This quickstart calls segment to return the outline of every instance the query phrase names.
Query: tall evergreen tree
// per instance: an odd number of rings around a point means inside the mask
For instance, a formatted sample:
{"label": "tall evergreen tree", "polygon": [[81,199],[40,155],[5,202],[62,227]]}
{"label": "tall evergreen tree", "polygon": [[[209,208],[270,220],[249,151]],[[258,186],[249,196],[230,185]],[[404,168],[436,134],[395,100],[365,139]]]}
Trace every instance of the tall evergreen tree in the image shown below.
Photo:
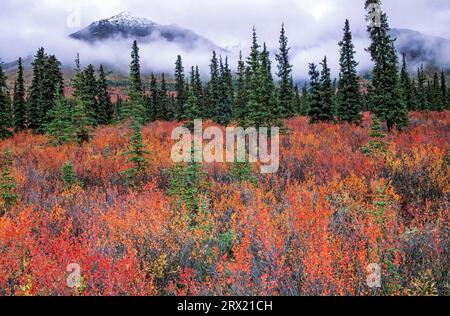
{"label": "tall evergreen tree", "polygon": [[271,70],[271,64],[268,51],[265,44],[261,52],[257,39],[256,29],[254,27],[253,32],[253,38],[250,55],[247,60],[248,67],[246,76],[247,96],[246,116],[241,123],[244,127],[253,126],[257,128],[275,125],[281,125],[281,112],[277,102],[276,93]]}
{"label": "tall evergreen tree", "polygon": [[27,114],[28,122],[30,128],[37,132],[45,132],[45,125],[49,122],[48,113],[53,106],[54,102],[53,98],[54,98],[57,87],[61,93],[64,93],[64,82],[61,70],[61,64],[54,55],[47,56],[43,48],[40,48],[35,57],[33,64],[33,79],[30,87],[30,91]]}
{"label": "tall evergreen tree", "polygon": [[50,55],[45,58],[44,82],[42,88],[43,98],[43,102],[39,111],[41,116],[41,123],[38,129],[38,131],[42,133],[45,132],[45,126],[49,123],[50,119],[48,116],[49,111],[51,110],[54,104],[54,97],[58,94],[64,94],[64,81],[61,68],[61,64],[58,60],[55,55]]}
{"label": "tall evergreen tree", "polygon": [[221,112],[223,107],[222,100],[223,102],[222,89],[223,87],[221,79],[222,79],[221,75],[220,64],[215,51],[213,51],[213,55],[211,60],[210,69],[210,80],[208,84],[208,103],[210,107],[209,112],[207,116],[208,117],[219,123],[221,116]]}
{"label": "tall evergreen tree", "polygon": [[442,111],[444,108],[442,101],[442,96],[441,91],[439,74],[435,71],[432,81],[431,85],[430,106],[430,110],[435,111]]}
{"label": "tall evergreen tree", "polygon": [[[281,127],[282,123],[282,119],[286,117],[287,113],[284,108],[281,107],[278,101],[276,94],[276,89],[274,84],[274,80],[272,74],[272,69],[271,65],[270,56],[265,42],[263,45],[263,49],[260,56],[261,60],[261,65],[259,77],[260,83],[260,91],[259,89],[261,104],[262,105],[261,110],[263,119],[262,123],[266,125],[260,125],[263,126],[276,126]],[[292,103],[292,99],[289,101]],[[288,106],[293,106],[291,104]]]}
{"label": "tall evergreen tree", "polygon": [[311,123],[317,123],[322,121],[322,104],[323,106],[321,91],[320,74],[317,68],[316,64],[312,63],[309,65],[310,87],[310,101],[308,114]]}
{"label": "tall evergreen tree", "polygon": [[86,109],[84,104],[82,98],[76,98],[75,103],[73,115],[73,125],[75,129],[76,138],[78,143],[81,144],[89,141],[90,135],[89,121]]}
{"label": "tall evergreen tree", "polygon": [[129,156],[127,160],[128,163],[132,164],[131,168],[125,171],[124,173],[127,177],[130,185],[138,189],[142,189],[142,183],[144,179],[147,165],[147,162],[144,156],[149,152],[144,148],[146,148],[143,142],[141,127],[138,120],[134,119],[132,124],[133,132],[131,138],[131,148],[127,155]]}
{"label": "tall evergreen tree", "polygon": [[200,112],[198,104],[198,100],[195,93],[194,89],[190,89],[189,92],[188,98],[184,107],[183,111],[183,115],[181,118],[182,121],[185,121],[185,126],[191,129],[194,125],[194,120],[200,117]]}
{"label": "tall evergreen tree", "polygon": [[23,69],[22,58],[19,58],[18,63],[18,69],[17,78],[15,82],[14,88],[13,105],[13,113],[14,128],[17,132],[26,128],[27,120],[26,116],[27,108],[26,110],[25,89]]}
{"label": "tall evergreen tree", "polygon": [[242,52],[240,52],[237,71],[237,82],[236,93],[233,111],[233,117],[236,122],[240,122],[244,120],[246,116],[247,93],[246,80],[246,70],[245,63],[242,58]]}
{"label": "tall evergreen tree", "polygon": [[76,131],[73,125],[72,118],[72,114],[64,97],[61,93],[58,86],[55,92],[54,105],[48,115],[50,121],[49,122],[46,127],[46,130],[55,145],[60,145],[66,143],[73,142],[76,138]]}
{"label": "tall evergreen tree", "polygon": [[103,65],[100,65],[99,72],[99,77],[97,83],[97,100],[98,98],[97,115],[96,120],[99,125],[106,125],[111,123],[113,118],[114,109],[111,101],[111,97],[108,88],[108,84],[106,78],[106,76]]}
{"label": "tall evergreen tree", "polygon": [[73,90],[74,104],[72,109],[73,113],[72,120],[75,131],[76,139],[79,144],[89,141],[90,136],[89,119],[84,101],[84,82],[85,84],[84,72],[81,68],[80,57],[78,53],[75,60],[75,75],[71,82]]}
{"label": "tall evergreen tree", "polygon": [[0,66],[0,140],[4,138],[9,137],[13,134],[11,132],[8,128],[10,120],[11,110],[6,82],[6,76],[3,71],[1,63]]}
{"label": "tall evergreen tree", "polygon": [[354,57],[355,53],[349,21],[345,20],[343,41],[339,42],[340,52],[340,76],[338,92],[338,97],[337,116],[342,121],[359,124],[362,120],[361,95],[360,96],[358,77],[356,68],[358,65]]}
{"label": "tall evergreen tree", "polygon": [[327,57],[324,58],[321,64],[322,67],[320,81],[320,96],[321,94],[320,101],[321,101],[319,117],[319,121],[328,122],[333,121],[334,106],[333,105],[334,93],[331,78],[331,72],[327,62]]}
{"label": "tall evergreen tree", "polygon": [[427,97],[426,86],[427,78],[424,69],[423,64],[419,69],[418,67],[417,76],[417,104],[418,102],[417,110],[423,111],[429,107]]}
{"label": "tall evergreen tree", "polygon": [[71,83],[73,90],[73,96],[76,100],[76,98],[81,98],[82,94],[82,88],[84,80],[84,74],[81,68],[80,56],[78,53],[75,60],[75,73],[74,78],[73,78]]}
{"label": "tall evergreen tree", "polygon": [[293,67],[290,63],[289,58],[289,54],[290,48],[288,44],[288,39],[285,32],[285,28],[283,23],[281,30],[279,42],[280,46],[279,51],[276,55],[276,60],[278,63],[277,67],[278,69],[277,75],[279,79],[278,100],[281,111],[280,115],[285,118],[294,115],[295,111],[294,106],[294,89],[292,80],[291,76]]}
{"label": "tall evergreen tree", "polygon": [[161,113],[160,97],[161,97],[157,80],[154,74],[152,72],[151,74],[150,89],[151,93],[150,97],[147,103],[147,107],[146,111],[147,113],[147,117],[150,121],[154,121],[156,120],[161,116],[160,111]]}
{"label": "tall evergreen tree", "polygon": [[260,61],[260,46],[257,39],[256,29],[253,27],[252,43],[250,55],[247,59],[247,64],[248,66],[246,75],[247,79],[246,78],[247,96],[246,115],[240,123],[243,127],[254,126],[263,126],[261,125],[266,118],[263,115],[262,110],[263,106],[260,99],[261,98],[260,75],[260,70],[261,66]]}
{"label": "tall evergreen tree", "polygon": [[406,60],[406,56],[403,52],[402,59],[402,65],[400,77],[400,82],[403,99],[409,110],[412,111],[415,109],[415,105],[413,93],[413,88],[411,80],[409,74]]}
{"label": "tall evergreen tree", "polygon": [[160,88],[161,116],[157,119],[165,120],[169,121],[173,119],[173,114],[171,108],[170,99],[168,93],[167,82],[166,84],[165,74],[163,73],[162,75]]}
{"label": "tall evergreen tree", "polygon": [[100,123],[96,120],[103,114],[100,113],[98,103],[97,97],[98,91],[98,85],[97,80],[95,74],[95,68],[91,63],[84,71],[83,78],[81,95],[88,119],[89,125],[96,126]]}
{"label": "tall evergreen tree", "polygon": [[145,119],[144,92],[144,88],[141,76],[140,63],[139,50],[138,46],[137,41],[134,41],[132,47],[130,71],[129,86],[128,92],[129,96],[129,101],[126,105],[124,109],[124,115],[126,119],[131,119],[138,122],[137,124],[142,124]]}
{"label": "tall evergreen tree", "polygon": [[197,101],[198,99],[199,115],[203,118],[205,118],[205,112],[207,112],[205,108],[206,107],[203,86],[200,74],[199,68],[200,67],[196,66],[195,71],[193,87]]}
{"label": "tall evergreen tree", "polygon": [[46,61],[46,57],[45,53],[44,48],[40,48],[35,56],[33,64],[33,77],[29,91],[29,98],[27,114],[29,128],[35,131],[41,126],[43,117],[41,110],[43,107],[44,100],[43,89],[45,73]]}
{"label": "tall evergreen tree", "polygon": [[[390,34],[390,29],[386,13],[382,12],[380,19],[380,25],[369,25],[368,30],[371,40],[371,44],[369,49],[374,65],[372,84],[373,88],[370,96],[371,108],[375,115],[381,120],[386,121],[389,132],[395,127],[402,129],[408,125],[408,112],[402,97],[400,88],[398,72],[398,61],[397,52],[394,46],[394,40]],[[366,9],[371,4],[376,4],[381,5],[381,0],[366,0]]]}
{"label": "tall evergreen tree", "polygon": [[220,77],[219,81],[220,85],[219,92],[219,107],[216,111],[216,120],[219,124],[226,125],[231,121],[232,117],[232,107],[234,94],[233,87],[231,70],[230,70],[228,62],[228,58],[225,58],[225,64],[220,56],[220,70]]}
{"label": "tall evergreen tree", "polygon": [[175,87],[177,95],[176,96],[176,107],[175,109],[176,117],[179,118],[183,115],[182,110],[186,101],[187,95],[186,85],[186,81],[183,64],[182,59],[180,55],[178,55],[177,60],[175,66]]}

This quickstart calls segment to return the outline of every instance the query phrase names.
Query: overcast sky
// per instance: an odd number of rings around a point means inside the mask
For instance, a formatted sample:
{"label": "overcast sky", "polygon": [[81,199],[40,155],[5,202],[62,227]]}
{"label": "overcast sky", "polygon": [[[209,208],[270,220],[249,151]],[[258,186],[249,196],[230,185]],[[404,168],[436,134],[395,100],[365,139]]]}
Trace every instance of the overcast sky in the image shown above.
{"label": "overcast sky", "polygon": [[[326,54],[331,56],[336,55],[337,49],[336,43],[341,36],[344,20],[349,17],[362,67],[369,62],[363,49],[367,43],[365,30],[364,9],[364,0],[228,0],[224,1],[202,0],[35,0],[1,0],[0,21],[0,58],[4,61],[14,60],[19,56],[25,56],[33,54],[39,46],[43,46],[63,60],[73,59],[77,49],[88,58],[100,59],[107,57],[113,62],[125,62],[128,58],[128,54],[123,54],[120,47],[114,52],[110,49],[97,48],[95,53],[90,47],[74,47],[72,41],[67,39],[67,35],[77,31],[95,20],[109,17],[124,11],[130,11],[161,24],[176,24],[190,29],[210,39],[218,45],[234,51],[241,49],[246,50],[249,45],[252,25],[256,25],[261,41],[267,41],[272,49],[277,47],[280,26],[282,22],[286,24],[290,45],[296,48],[292,58],[295,64],[299,66],[295,71],[304,73],[307,62],[317,62]],[[413,29],[426,34],[450,38],[450,0],[383,0],[383,9],[388,13],[391,27]],[[151,46],[143,48],[143,60],[149,66],[163,69],[172,64],[177,54],[182,52],[175,46]],[[207,65],[209,57],[200,51],[186,56],[188,62]],[[74,20],[70,18],[80,11],[80,25],[71,25]],[[332,57],[332,65],[337,66],[337,59]]]}

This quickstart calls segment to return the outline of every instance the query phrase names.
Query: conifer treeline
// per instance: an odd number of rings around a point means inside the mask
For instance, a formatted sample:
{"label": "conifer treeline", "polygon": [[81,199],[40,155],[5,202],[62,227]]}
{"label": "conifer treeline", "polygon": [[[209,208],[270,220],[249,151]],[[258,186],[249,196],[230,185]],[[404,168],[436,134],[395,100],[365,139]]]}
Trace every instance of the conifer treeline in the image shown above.
{"label": "conifer treeline", "polygon": [[[219,56],[214,51],[210,63],[208,80],[202,80],[198,66],[185,69],[181,55],[176,58],[173,91],[169,91],[167,77],[163,73],[159,79],[152,73],[149,92],[145,90],[141,75],[139,49],[135,40],[132,49],[129,82],[126,99],[118,98],[116,103],[112,104],[103,65],[97,71],[92,64],[81,70],[79,56],[76,60],[75,76],[72,81],[73,99],[64,98],[64,83],[60,63],[54,55],[47,55],[42,47],[38,50],[33,63],[33,79],[27,92],[25,87],[22,60],[18,60],[18,74],[11,94],[6,87],[6,78],[0,66],[0,137],[9,137],[13,131],[20,131],[28,128],[38,133],[47,132],[54,137],[57,143],[75,139],[81,142],[88,140],[91,128],[131,119],[137,124],[160,120],[175,120],[191,122],[196,118],[210,119],[219,124],[225,125],[234,122],[244,127],[281,126],[284,119],[299,115],[308,115],[311,122],[346,122],[360,124],[363,110],[369,110],[391,130],[395,128],[401,129],[408,125],[408,111],[441,111],[450,109],[449,93],[444,71],[428,78],[422,67],[418,69],[416,78],[411,78],[404,55],[400,71],[394,40],[389,34],[390,29],[386,13],[381,13],[381,25],[368,27],[372,45],[367,49],[374,63],[373,76],[366,94],[361,93],[361,80],[357,74],[357,63],[349,20],[345,21],[342,39],[339,43],[340,63],[339,78],[333,80],[326,55],[320,65],[310,64],[309,69],[310,82],[300,88],[294,83],[290,58],[290,49],[284,23],[281,28],[278,51],[275,56],[277,70],[272,73],[272,63],[266,43],[260,44],[254,28],[249,57],[244,58],[241,53],[236,69],[231,66],[227,57]],[[366,8],[372,3],[380,4],[380,0],[366,0]]]}

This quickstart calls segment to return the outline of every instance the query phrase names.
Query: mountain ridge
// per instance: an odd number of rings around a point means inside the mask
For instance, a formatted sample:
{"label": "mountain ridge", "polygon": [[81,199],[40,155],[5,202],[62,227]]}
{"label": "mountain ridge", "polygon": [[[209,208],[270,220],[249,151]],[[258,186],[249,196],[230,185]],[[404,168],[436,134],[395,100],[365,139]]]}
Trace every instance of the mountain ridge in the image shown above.
{"label": "mountain ridge", "polygon": [[186,49],[194,49],[198,47],[205,47],[212,50],[226,51],[208,39],[198,34],[191,30],[179,26],[175,24],[165,25],[158,24],[149,19],[138,16],[131,12],[122,12],[120,14],[104,19],[93,22],[88,26],[74,33],[69,35],[70,38],[90,43],[94,43],[99,41],[132,39],[144,43],[149,43],[161,40],[178,44]]}

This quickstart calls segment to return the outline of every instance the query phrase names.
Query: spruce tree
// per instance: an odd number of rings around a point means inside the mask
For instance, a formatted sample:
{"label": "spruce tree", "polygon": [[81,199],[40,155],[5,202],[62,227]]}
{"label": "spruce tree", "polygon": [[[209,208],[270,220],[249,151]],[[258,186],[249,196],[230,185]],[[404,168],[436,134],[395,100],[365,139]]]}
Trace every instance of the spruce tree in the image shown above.
{"label": "spruce tree", "polygon": [[257,39],[256,31],[254,27],[253,32],[253,41],[250,55],[247,60],[248,67],[246,76],[247,96],[246,116],[241,124],[245,127],[252,126],[257,128],[262,127],[269,127],[275,125],[282,125],[281,119],[283,118],[282,111],[279,106],[274,85],[271,68],[271,62],[269,57],[269,53],[265,44],[261,52]]}
{"label": "spruce tree", "polygon": [[146,112],[147,119],[152,122],[158,119],[161,115],[160,113],[161,111],[160,106],[161,108],[160,101],[160,93],[158,83],[156,78],[154,74],[152,73],[151,72],[150,91],[151,95],[150,96],[147,103]]}
{"label": "spruce tree", "polygon": [[228,62],[228,58],[225,59],[225,64],[220,56],[220,77],[219,81],[220,83],[219,96],[220,102],[217,111],[216,121],[222,125],[227,125],[231,121],[232,117],[232,107],[234,94],[233,90],[232,77],[231,71]]}
{"label": "spruce tree", "polygon": [[[402,129],[408,125],[408,111],[402,97],[399,81],[398,70],[398,61],[397,52],[394,46],[395,39],[392,39],[386,13],[382,12],[380,19],[380,25],[369,25],[368,30],[371,40],[371,45],[369,49],[374,65],[372,84],[373,88],[370,96],[371,108],[376,116],[387,123],[388,131],[390,131],[395,127]],[[371,4],[376,4],[381,5],[380,0],[366,0],[366,9]]]}
{"label": "spruce tree", "polygon": [[431,87],[430,106],[430,110],[435,111],[442,111],[444,107],[443,108],[441,93],[440,80],[439,75],[436,71],[433,76]]}
{"label": "spruce tree", "polygon": [[261,104],[261,83],[260,68],[261,70],[260,46],[257,39],[256,29],[253,28],[253,37],[250,55],[247,59],[247,63],[248,67],[246,77],[247,85],[247,96],[246,115],[240,123],[243,127],[256,126],[261,126],[266,119],[262,110],[264,105]]}
{"label": "spruce tree", "polygon": [[130,68],[129,88],[128,92],[129,96],[129,101],[124,109],[124,114],[126,119],[131,119],[138,122],[137,124],[142,124],[145,120],[144,92],[144,88],[141,76],[139,50],[138,45],[136,40],[133,43],[131,56],[132,60]]}
{"label": "spruce tree", "polygon": [[65,143],[70,143],[76,139],[76,132],[72,122],[72,114],[69,108],[66,100],[59,90],[58,86],[55,92],[54,104],[48,115],[50,120],[46,127],[46,131],[49,135],[54,145],[61,145]]}
{"label": "spruce tree", "polygon": [[140,189],[142,188],[142,183],[144,180],[147,162],[144,156],[149,152],[145,150],[145,146],[143,143],[143,139],[141,130],[141,126],[138,120],[134,119],[132,123],[132,127],[133,131],[131,138],[131,148],[129,152],[127,152],[128,157],[127,162],[131,164],[131,167],[127,170],[122,173],[127,176],[128,182],[129,185],[135,188]]}
{"label": "spruce tree", "polygon": [[67,191],[68,190],[72,189],[79,184],[79,181],[76,172],[75,173],[73,162],[69,161],[63,166],[62,171],[62,178],[64,183],[64,187]]}
{"label": "spruce tree", "polygon": [[76,136],[78,144],[82,144],[89,141],[90,135],[89,121],[85,106],[81,98],[76,98],[75,103],[73,115],[73,125],[75,129]]}
{"label": "spruce tree", "polygon": [[[263,49],[260,56],[261,60],[261,65],[259,77],[260,83],[260,91],[259,89],[261,106],[261,116],[263,119],[262,121],[263,125],[258,126],[276,126],[281,127],[282,123],[282,119],[286,117],[287,113],[284,108],[281,107],[278,101],[276,94],[276,90],[273,78],[270,58],[266,43],[263,44]],[[288,105],[292,107],[292,104]],[[292,99],[289,101],[292,102]]]}
{"label": "spruce tree", "polygon": [[98,101],[97,110],[97,115],[96,120],[99,125],[106,125],[111,123],[113,118],[114,109],[111,101],[111,97],[108,88],[108,84],[106,78],[106,76],[103,65],[100,65],[99,72],[99,77],[97,83],[97,97]]}
{"label": "spruce tree", "polygon": [[43,101],[39,110],[41,117],[41,123],[37,130],[41,133],[45,133],[45,128],[49,121],[48,113],[52,108],[54,104],[54,98],[57,93],[64,94],[64,81],[61,68],[61,64],[58,60],[55,55],[51,55],[45,58],[44,81],[42,87]]}
{"label": "spruce tree", "polygon": [[355,53],[349,21],[345,20],[343,41],[339,42],[340,52],[340,76],[338,92],[338,98],[337,115],[340,120],[355,124],[360,124],[362,120],[361,95],[359,89],[359,80],[356,68],[358,65],[354,57]]}
{"label": "spruce tree", "polygon": [[427,98],[426,85],[427,80],[423,65],[417,70],[417,101],[418,103],[417,110],[423,111],[429,107]]}
{"label": "spruce tree", "polygon": [[212,119],[216,122],[220,121],[221,110],[222,106],[222,97],[221,93],[222,91],[222,87],[220,71],[220,65],[215,51],[213,51],[213,55],[211,60],[210,69],[210,80],[208,84],[208,103],[210,107],[209,112],[207,116]]}
{"label": "spruce tree", "polygon": [[9,97],[6,82],[6,76],[3,71],[1,63],[0,66],[0,140],[9,137],[13,135],[12,134],[8,127],[10,122],[11,113],[11,109],[9,101]]}
{"label": "spruce tree", "polygon": [[235,121],[239,123],[243,121],[247,115],[246,110],[247,97],[246,76],[246,70],[245,63],[242,58],[242,52],[240,52],[237,71],[236,76],[237,74],[237,82],[236,93],[233,111],[233,117]]}
{"label": "spruce tree", "polygon": [[40,48],[35,57],[33,64],[33,77],[31,85],[27,113],[29,127],[36,132],[45,132],[45,126],[49,121],[48,114],[52,107],[53,106],[56,89],[58,86],[59,92],[64,93],[64,81],[61,70],[61,64],[54,55],[47,56],[43,48]]}
{"label": "spruce tree", "polygon": [[406,57],[405,53],[403,53],[402,58],[402,65],[400,77],[400,82],[402,93],[403,99],[409,110],[411,111],[415,110],[415,106],[413,96],[413,88],[409,74],[407,66]]}
{"label": "spruce tree", "polygon": [[321,89],[320,78],[320,74],[315,63],[309,64],[310,88],[310,104],[308,114],[311,123],[317,123],[322,121],[322,104],[323,104],[322,100]]}
{"label": "spruce tree", "polygon": [[82,100],[85,107],[88,120],[89,124],[96,127],[99,123],[96,119],[101,116],[99,109],[97,97],[98,91],[98,85],[95,74],[95,67],[91,64],[84,70],[83,77],[81,96]]}
{"label": "spruce tree", "polygon": [[327,57],[324,58],[321,64],[322,67],[320,81],[320,97],[321,105],[320,103],[319,121],[324,122],[329,122],[333,121],[333,105],[334,93],[331,78],[331,72],[327,62]]}
{"label": "spruce tree", "polygon": [[27,121],[26,116],[27,109],[26,108],[25,91],[25,87],[23,71],[22,58],[19,58],[18,63],[18,69],[17,78],[15,82],[14,88],[13,105],[13,113],[14,128],[17,132],[26,128]]}
{"label": "spruce tree", "polygon": [[[207,185],[205,182],[206,174],[203,170],[202,164],[195,161],[195,160],[183,165],[177,165],[170,173],[170,179],[168,191],[168,195],[175,198],[174,200],[178,203],[177,207],[185,206],[186,210],[190,211],[191,213],[193,223],[195,223],[195,218],[198,212],[201,203],[202,195],[207,193]],[[196,156],[195,146],[192,146],[192,156]]]}
{"label": "spruce tree", "polygon": [[187,98],[186,81],[183,64],[182,59],[180,55],[178,55],[177,60],[175,66],[175,87],[177,95],[176,96],[176,104],[175,113],[177,118],[179,118],[183,115],[182,110],[186,101]]}
{"label": "spruce tree", "polygon": [[427,79],[426,84],[426,90],[425,94],[426,102],[427,105],[424,110],[426,111],[424,112],[428,112],[432,109],[433,105],[432,84],[430,80],[431,79]]}
{"label": "spruce tree", "polygon": [[199,111],[199,115],[202,119],[206,117],[206,106],[203,86],[200,74],[199,68],[200,67],[196,66],[195,71],[193,87],[198,103]]}
{"label": "spruce tree", "polygon": [[192,129],[194,125],[194,120],[200,117],[200,113],[199,109],[198,100],[195,93],[194,89],[190,89],[189,92],[188,98],[184,107],[183,111],[183,115],[181,118],[182,121],[185,121],[185,126],[190,129]]}
{"label": "spruce tree", "polygon": [[368,156],[373,156],[380,155],[384,156],[387,152],[388,148],[388,144],[385,140],[386,135],[383,133],[383,129],[380,121],[375,115],[373,118],[373,123],[370,135],[371,140],[369,141],[368,145],[361,149],[364,154]]}
{"label": "spruce tree", "polygon": [[43,90],[45,71],[46,61],[46,57],[45,53],[44,48],[40,48],[35,56],[33,64],[33,76],[30,88],[29,89],[29,98],[27,114],[29,128],[35,131],[40,127],[42,123],[43,113],[40,112],[43,107],[44,99]]}
{"label": "spruce tree", "polygon": [[75,60],[75,73],[74,78],[73,78],[71,83],[73,90],[73,96],[76,100],[76,98],[81,98],[82,94],[83,85],[84,79],[84,74],[82,70],[81,69],[80,56],[78,53]]}
{"label": "spruce tree", "polygon": [[171,110],[170,99],[168,93],[167,85],[165,77],[165,76],[164,72],[162,75],[160,89],[161,115],[158,119],[169,121],[173,120],[173,114]]}
{"label": "spruce tree", "polygon": [[280,46],[279,51],[276,55],[276,60],[278,63],[278,70],[277,75],[279,78],[278,101],[281,110],[280,117],[286,118],[294,115],[295,111],[293,107],[294,101],[294,90],[292,81],[291,76],[293,67],[290,63],[289,58],[289,54],[290,48],[288,45],[288,39],[285,32],[284,23],[281,29],[279,42]]}

